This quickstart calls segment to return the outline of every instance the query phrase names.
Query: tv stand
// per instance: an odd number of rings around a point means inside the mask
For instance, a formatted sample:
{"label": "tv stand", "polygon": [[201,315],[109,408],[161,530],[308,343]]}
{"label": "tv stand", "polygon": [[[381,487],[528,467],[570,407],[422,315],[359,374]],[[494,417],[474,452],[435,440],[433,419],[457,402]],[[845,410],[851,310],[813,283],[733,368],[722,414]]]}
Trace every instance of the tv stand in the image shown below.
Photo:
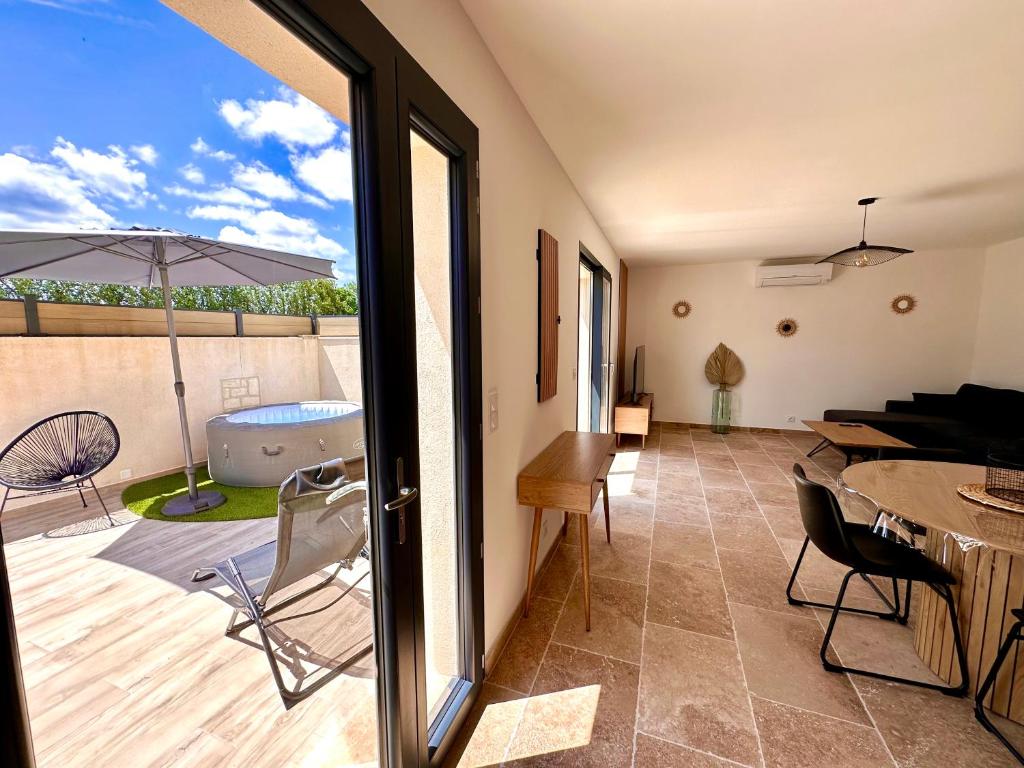
{"label": "tv stand", "polygon": [[642,447],[646,448],[646,437],[649,433],[653,409],[653,393],[642,393],[637,402],[633,402],[632,397],[628,397],[622,400],[614,408],[614,431],[616,435],[616,445],[621,444],[621,435],[639,435],[642,439]]}

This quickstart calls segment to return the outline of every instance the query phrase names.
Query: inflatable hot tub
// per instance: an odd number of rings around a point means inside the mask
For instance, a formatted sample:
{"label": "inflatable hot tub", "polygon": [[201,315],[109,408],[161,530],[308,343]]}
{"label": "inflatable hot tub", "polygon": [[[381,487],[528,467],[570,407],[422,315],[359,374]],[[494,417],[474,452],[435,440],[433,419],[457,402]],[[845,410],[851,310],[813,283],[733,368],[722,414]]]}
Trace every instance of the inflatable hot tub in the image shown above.
{"label": "inflatable hot tub", "polygon": [[260,487],[277,486],[295,470],[338,458],[350,460],[364,455],[363,410],[358,403],[343,401],[310,401],[306,402],[276,404],[242,410],[210,419],[206,425],[209,458],[208,463],[209,474],[216,482],[231,486]]}

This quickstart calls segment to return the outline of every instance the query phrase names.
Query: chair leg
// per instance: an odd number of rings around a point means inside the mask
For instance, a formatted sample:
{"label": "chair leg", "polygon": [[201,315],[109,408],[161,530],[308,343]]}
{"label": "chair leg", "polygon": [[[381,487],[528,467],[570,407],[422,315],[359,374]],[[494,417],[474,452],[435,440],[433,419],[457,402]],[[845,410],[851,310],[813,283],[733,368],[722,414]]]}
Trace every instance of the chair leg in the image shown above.
{"label": "chair leg", "polygon": [[[832,610],[836,605],[798,599],[794,597],[792,593],[800,566],[810,542],[809,537],[805,537],[804,541],[797,559],[794,565],[786,591],[787,601],[792,605],[827,609]],[[848,607],[841,608],[843,612],[874,616],[888,620],[895,620],[899,619],[898,604],[898,596],[895,609],[885,596],[879,591],[874,583],[867,579],[868,583],[882,596],[883,600],[890,609],[888,612]]]}
{"label": "chair leg", "polygon": [[1000,741],[1023,766],[1024,764],[1024,757],[995,726],[988,717],[984,707],[984,701],[994,684],[1001,666],[1005,661],[1012,647],[1022,639],[1022,630],[1024,630],[1024,622],[1018,621],[1013,626],[1005,638],[985,679],[975,696],[975,716],[984,728],[997,737]]}
{"label": "chair leg", "polygon": [[912,587],[913,581],[908,581],[906,586],[905,603],[904,609],[902,617],[898,617],[897,620],[900,624],[905,625],[908,623],[911,605]]}
{"label": "chair leg", "polygon": [[87,508],[88,506],[84,496],[83,490],[83,486],[79,483],[76,487],[81,499],[83,508]]}
{"label": "chair leg", "polygon": [[4,488],[2,499],[0,499],[0,517],[2,517],[6,504],[10,490],[6,485]]}
{"label": "chair leg", "polygon": [[954,635],[954,644],[961,674],[961,683],[956,686],[943,685],[894,676],[872,671],[832,663],[827,658],[826,654],[839,614],[842,609],[841,605],[850,579],[860,571],[853,569],[844,577],[819,654],[823,666],[827,671],[857,674],[896,683],[900,683],[933,690],[952,696],[962,696],[966,694],[969,681],[965,657],[952,592],[948,586],[929,584],[946,602],[948,607]]}
{"label": "chair leg", "polygon": [[105,514],[112,528],[115,524],[98,490],[92,477],[90,477],[89,481],[95,494],[99,500]]}

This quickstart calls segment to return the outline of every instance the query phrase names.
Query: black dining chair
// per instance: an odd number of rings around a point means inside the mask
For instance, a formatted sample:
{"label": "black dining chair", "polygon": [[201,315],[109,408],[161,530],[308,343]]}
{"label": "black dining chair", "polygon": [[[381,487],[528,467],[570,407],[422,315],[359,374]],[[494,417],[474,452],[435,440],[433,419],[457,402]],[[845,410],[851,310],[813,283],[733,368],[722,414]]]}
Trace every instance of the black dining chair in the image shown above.
{"label": "black dining chair", "polygon": [[[843,580],[834,605],[824,605],[790,599],[791,603],[831,608],[832,613],[820,650],[820,658],[825,669],[834,672],[844,672],[936,690],[948,695],[963,696],[968,689],[968,673],[951,586],[957,582],[948,570],[915,549],[875,534],[869,525],[846,522],[833,491],[825,486],[808,479],[800,464],[794,464],[793,470],[802,521],[807,535],[801,557],[810,541],[827,557],[850,568]],[[842,605],[850,579],[857,574],[869,577],[873,576],[893,580],[894,590],[897,581],[922,582],[932,588],[947,604],[952,624],[955,649],[960,671],[961,683],[955,686],[948,686],[835,664],[827,659],[826,653],[840,612],[866,613],[887,618],[897,618],[890,614],[847,608]]]}
{"label": "black dining chair", "polygon": [[1018,749],[1014,747],[1006,737],[991,721],[985,711],[983,702],[988,695],[995,682],[1001,667],[1013,646],[1024,638],[1024,609],[1012,609],[1011,612],[1016,621],[1008,632],[984,681],[977,691],[975,699],[975,715],[977,720],[991,733],[996,736],[1021,764],[1024,765],[1024,757]]}

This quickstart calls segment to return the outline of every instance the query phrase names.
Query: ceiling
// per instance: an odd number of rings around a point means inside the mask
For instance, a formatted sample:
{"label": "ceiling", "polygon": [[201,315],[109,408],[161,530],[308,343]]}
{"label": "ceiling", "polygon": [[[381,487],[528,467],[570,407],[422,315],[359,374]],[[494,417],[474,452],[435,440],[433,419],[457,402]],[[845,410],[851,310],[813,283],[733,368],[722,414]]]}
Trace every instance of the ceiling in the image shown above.
{"label": "ceiling", "polygon": [[558,0],[461,0],[464,7],[619,255],[632,262],[675,263],[828,255],[860,240],[861,197],[880,196],[868,219],[868,241],[920,250],[984,245],[1024,235],[1024,2],[1017,0],[863,0],[856,2],[809,0]]}

